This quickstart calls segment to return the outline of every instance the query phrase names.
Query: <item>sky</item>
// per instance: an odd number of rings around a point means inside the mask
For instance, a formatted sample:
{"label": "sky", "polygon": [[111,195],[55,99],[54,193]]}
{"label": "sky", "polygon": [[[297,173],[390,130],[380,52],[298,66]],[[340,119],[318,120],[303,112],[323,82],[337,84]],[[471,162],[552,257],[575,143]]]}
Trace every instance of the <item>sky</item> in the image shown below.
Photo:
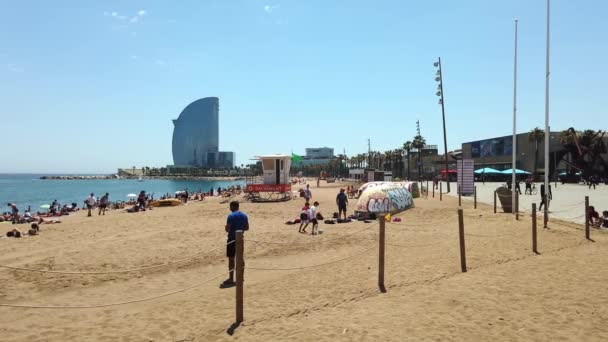
{"label": "sky", "polygon": [[[191,101],[212,95],[220,98],[220,151],[236,151],[236,164],[247,164],[254,155],[278,153],[304,153],[304,148],[327,146],[350,155],[366,152],[368,137],[373,150],[395,149],[414,137],[417,119],[428,144],[443,146],[441,108],[437,99],[434,62],[441,56],[443,71],[448,150],[457,149],[464,142],[512,134],[514,55],[514,18],[519,20],[518,107],[518,133],[544,126],[546,1],[426,0],[353,0],[263,1],[259,0],[101,1],[54,1],[0,0],[0,143],[3,147],[0,173],[111,173],[120,167],[163,166],[173,163],[171,154],[172,122]],[[605,17],[608,2],[600,0],[577,1],[557,0],[551,1],[551,31],[550,124],[553,129],[608,129],[602,103],[608,51]]]}

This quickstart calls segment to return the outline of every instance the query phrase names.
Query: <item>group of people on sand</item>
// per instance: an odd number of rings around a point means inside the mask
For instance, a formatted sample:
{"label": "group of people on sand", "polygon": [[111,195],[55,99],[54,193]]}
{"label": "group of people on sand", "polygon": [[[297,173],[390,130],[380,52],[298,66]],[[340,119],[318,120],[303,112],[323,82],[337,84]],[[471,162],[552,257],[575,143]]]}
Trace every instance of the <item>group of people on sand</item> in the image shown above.
{"label": "group of people on sand", "polygon": [[77,211],[78,207],[74,209],[75,205],[76,204],[72,204],[72,206],[64,206],[62,209],[57,202],[56,207],[60,209],[50,210],[46,213],[37,212],[32,214],[30,206],[21,215],[19,209],[15,203],[8,203],[8,207],[10,208],[10,211],[5,212],[0,215],[0,222],[11,222],[14,224],[25,224],[35,222],[44,221],[44,218],[57,217],[65,215],[69,215],[70,212]]}
{"label": "group of people on sand", "polygon": [[20,224],[31,224],[27,233],[23,233],[17,228],[11,228],[6,234],[7,237],[12,237],[19,238],[28,235],[32,236],[34,235],[38,235],[40,229],[40,225],[45,224],[61,223],[61,221],[56,219],[49,219],[49,217],[61,216],[63,214],[59,213],[51,214],[50,212],[46,214],[38,212],[34,215],[31,214],[31,209],[29,206],[21,216],[19,213],[19,209],[15,203],[7,203],[10,208],[10,212],[6,212],[0,215],[0,222],[11,222],[15,225]]}
{"label": "group of people on sand", "polygon": [[604,210],[601,215],[595,210],[594,206],[589,206],[588,209],[588,214],[587,216],[589,223],[590,226],[600,229],[600,228],[604,229],[608,229],[608,210]]}

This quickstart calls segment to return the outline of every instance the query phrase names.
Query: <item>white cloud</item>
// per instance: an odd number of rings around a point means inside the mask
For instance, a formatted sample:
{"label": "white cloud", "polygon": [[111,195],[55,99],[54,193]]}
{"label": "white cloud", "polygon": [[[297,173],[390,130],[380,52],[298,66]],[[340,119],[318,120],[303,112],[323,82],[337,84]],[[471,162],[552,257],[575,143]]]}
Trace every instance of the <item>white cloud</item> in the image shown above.
{"label": "white cloud", "polygon": [[143,16],[147,14],[147,12],[144,8],[144,10],[141,10],[137,12],[138,17],[139,16]]}
{"label": "white cloud", "polygon": [[111,16],[115,17],[119,14],[117,12],[113,12],[112,11]]}
{"label": "white cloud", "polygon": [[130,19],[130,23],[137,23],[139,20],[139,16],[136,16]]}
{"label": "white cloud", "polygon": [[281,6],[279,5],[265,5],[264,7],[264,11],[268,13],[270,13],[274,11],[274,10],[279,8]]}
{"label": "white cloud", "polygon": [[12,64],[7,64],[7,68],[11,71],[13,72],[20,73],[24,71],[24,69],[20,67],[15,64],[11,63]]}

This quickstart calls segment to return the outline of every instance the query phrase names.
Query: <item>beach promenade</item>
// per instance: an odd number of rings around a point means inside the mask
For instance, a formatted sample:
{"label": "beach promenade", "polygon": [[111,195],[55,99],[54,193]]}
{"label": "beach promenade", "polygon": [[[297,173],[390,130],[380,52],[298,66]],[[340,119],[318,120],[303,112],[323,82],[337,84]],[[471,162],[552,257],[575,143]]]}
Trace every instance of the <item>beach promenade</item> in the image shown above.
{"label": "beach promenade", "polygon": [[[43,225],[39,236],[18,239],[0,238],[0,331],[3,341],[428,341],[608,341],[608,291],[604,291],[608,274],[608,233],[592,230],[593,242],[585,239],[581,225],[565,222],[551,222],[550,229],[538,228],[539,254],[531,252],[531,220],[516,221],[511,214],[493,213],[491,205],[464,206],[467,273],[461,273],[458,236],[457,198],[445,195],[442,202],[432,197],[415,199],[415,208],[397,215],[403,222],[386,223],[385,294],[378,289],[378,223],[320,224],[321,235],[297,234],[298,226],[284,223],[298,216],[303,203],[302,198],[280,203],[241,203],[241,210],[250,216],[250,229],[245,235],[244,323],[235,327],[235,288],[219,289],[219,284],[226,278],[225,235],[224,226],[229,207],[217,198],[132,214],[112,210],[106,216],[87,218],[84,211],[67,217],[62,224]],[[341,184],[322,184],[321,189],[311,185],[313,200],[320,202],[320,210],[326,218],[336,211],[335,197]],[[0,224],[5,232],[11,224]]]}
{"label": "beach promenade", "polygon": [[[589,196],[589,205],[594,207],[600,214],[604,210],[608,210],[608,186],[602,184],[593,189],[589,189],[587,185],[577,184],[564,184],[558,183],[556,187],[554,182],[551,183],[553,199],[550,203],[549,212],[550,216],[567,221],[584,224],[584,216],[585,196]],[[477,201],[483,203],[493,205],[494,190],[505,183],[493,182],[484,183],[479,182],[475,184],[477,188]],[[541,183],[536,183],[536,187],[538,192],[536,195],[524,195],[525,185],[522,181],[521,186],[522,195],[519,198],[519,210],[525,214],[531,212],[532,208],[532,203],[536,203],[538,208],[541,200],[540,193],[540,187]],[[462,201],[472,202],[474,197],[462,197]],[[502,212],[499,201],[497,198],[497,210]],[[451,188],[456,190],[456,182],[451,182]],[[448,196],[457,196],[456,191],[452,191]],[[445,181],[441,188],[447,189]]]}

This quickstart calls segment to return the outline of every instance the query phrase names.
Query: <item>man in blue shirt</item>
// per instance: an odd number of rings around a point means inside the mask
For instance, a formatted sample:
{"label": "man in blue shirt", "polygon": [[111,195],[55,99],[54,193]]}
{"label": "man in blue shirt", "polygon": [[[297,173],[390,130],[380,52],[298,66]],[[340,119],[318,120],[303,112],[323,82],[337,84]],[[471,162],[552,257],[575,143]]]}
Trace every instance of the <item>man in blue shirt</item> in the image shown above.
{"label": "man in blue shirt", "polygon": [[342,188],[341,188],[339,193],[336,198],[336,203],[338,206],[339,211],[338,214],[338,218],[340,218],[340,216],[343,212],[344,218],[346,221],[347,215],[346,211],[347,209],[348,198],[344,191],[346,191]]}
{"label": "man in blue shirt", "polygon": [[234,277],[235,259],[236,251],[236,231],[245,231],[249,229],[248,216],[244,213],[239,211],[239,201],[232,201],[230,204],[230,209],[232,213],[228,215],[225,230],[228,234],[226,254],[229,260],[228,266],[229,270],[229,278],[223,282],[222,286],[226,287],[235,286]]}

